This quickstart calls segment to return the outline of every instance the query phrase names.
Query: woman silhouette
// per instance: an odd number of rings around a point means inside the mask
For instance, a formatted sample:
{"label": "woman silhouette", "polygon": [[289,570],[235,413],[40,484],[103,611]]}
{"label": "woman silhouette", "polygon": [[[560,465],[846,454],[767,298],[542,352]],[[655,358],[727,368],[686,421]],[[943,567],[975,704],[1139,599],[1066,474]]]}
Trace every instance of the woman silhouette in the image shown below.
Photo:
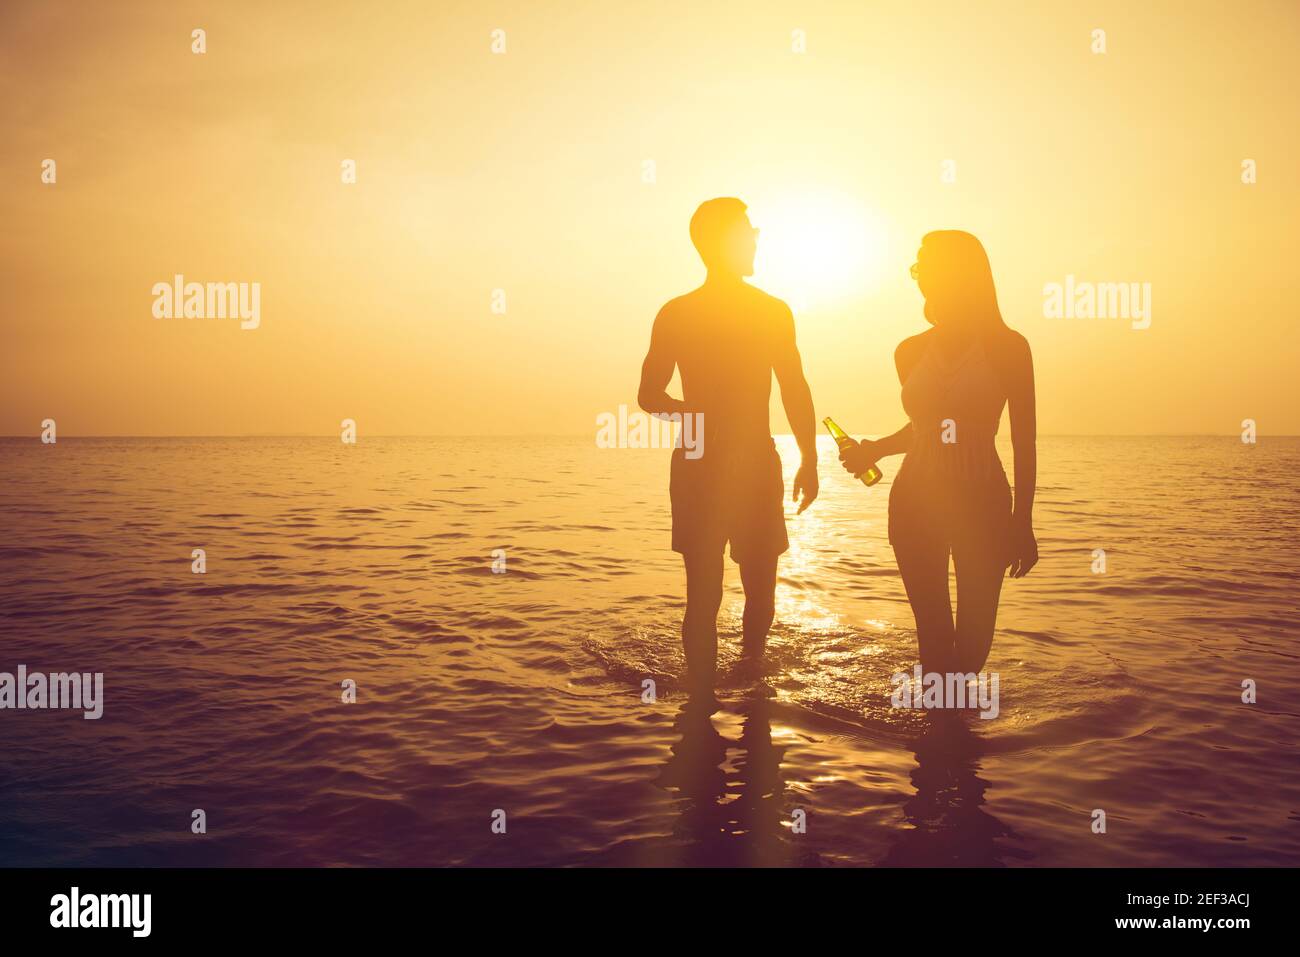
{"label": "woman silhouette", "polygon": [[[907,453],[892,486],[889,503],[889,536],[916,621],[920,662],[925,673],[980,672],[990,651],[1004,570],[1018,579],[1039,560],[1031,517],[1036,482],[1035,401],[1031,353],[1026,339],[1006,326],[1001,317],[987,254],[975,236],[959,230],[927,233],[911,271],[925,299],[924,315],[934,328],[901,342],[894,359],[910,424],[886,438],[845,447],[839,458],[856,475],[884,456]],[[1003,408],[1009,405],[1016,494],[1014,501],[994,443]],[[957,612],[954,620],[949,591],[949,555],[957,578]]]}

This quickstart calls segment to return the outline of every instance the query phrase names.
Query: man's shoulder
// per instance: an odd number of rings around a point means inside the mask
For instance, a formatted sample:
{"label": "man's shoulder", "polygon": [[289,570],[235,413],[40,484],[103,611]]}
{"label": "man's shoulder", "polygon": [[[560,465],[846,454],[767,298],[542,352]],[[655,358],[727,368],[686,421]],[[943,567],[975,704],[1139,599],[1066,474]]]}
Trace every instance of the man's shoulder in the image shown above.
{"label": "man's shoulder", "polygon": [[669,299],[659,310],[655,319],[655,326],[662,334],[679,326],[681,316],[689,310],[689,301],[690,293]]}
{"label": "man's shoulder", "polygon": [[793,312],[784,301],[756,287],[745,283],[731,289],[721,299],[717,291],[703,286],[669,300],[660,308],[656,322],[666,326],[707,324],[713,317],[723,313],[746,315],[771,328],[787,329],[793,324]]}
{"label": "man's shoulder", "polygon": [[700,298],[701,289],[696,289],[686,293],[669,299],[660,309],[658,314],[660,318],[673,317],[690,311]]}
{"label": "man's shoulder", "polygon": [[755,286],[745,283],[744,288],[748,291],[750,296],[757,307],[779,318],[792,318],[793,314],[791,309],[785,301],[764,291]]}

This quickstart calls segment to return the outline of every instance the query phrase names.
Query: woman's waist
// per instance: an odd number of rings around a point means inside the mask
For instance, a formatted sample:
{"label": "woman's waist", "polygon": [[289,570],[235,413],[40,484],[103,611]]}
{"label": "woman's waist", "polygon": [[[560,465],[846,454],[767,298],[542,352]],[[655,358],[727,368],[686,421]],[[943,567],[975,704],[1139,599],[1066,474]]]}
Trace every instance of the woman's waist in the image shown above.
{"label": "woman's waist", "polygon": [[926,477],[959,479],[963,481],[1000,481],[1006,484],[1006,475],[993,439],[990,435],[981,441],[969,437],[963,442],[914,442],[905,456],[895,481],[914,476],[918,478]]}

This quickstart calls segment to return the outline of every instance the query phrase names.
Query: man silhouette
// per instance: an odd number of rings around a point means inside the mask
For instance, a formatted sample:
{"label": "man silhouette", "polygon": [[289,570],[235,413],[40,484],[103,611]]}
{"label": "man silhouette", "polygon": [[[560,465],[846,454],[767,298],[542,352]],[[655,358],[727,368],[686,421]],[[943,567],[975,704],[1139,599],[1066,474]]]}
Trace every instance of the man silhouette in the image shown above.
{"label": "man silhouette", "polygon": [[[687,605],[682,628],[689,686],[693,692],[712,692],[716,670],[718,613],[722,595],[724,550],[728,541],[744,586],[742,668],[757,673],[774,614],[777,559],[788,547],[784,516],[782,466],[770,433],[768,414],[772,373],[777,377],[786,414],[803,457],[791,491],[802,513],[818,495],[813,403],[796,346],[792,312],[785,303],[749,285],[743,278],[752,275],[758,230],[751,226],[744,203],[733,197],[705,201],[691,218],[690,236],[708,272],[701,287],[667,303],[655,318],[649,351],[643,364],[637,402],[649,414],[703,414],[702,455],[688,459],[683,448],[675,448],[671,463],[672,548],[683,556],[687,580]],[[680,372],[683,398],[677,401],[666,393],[675,366]]]}

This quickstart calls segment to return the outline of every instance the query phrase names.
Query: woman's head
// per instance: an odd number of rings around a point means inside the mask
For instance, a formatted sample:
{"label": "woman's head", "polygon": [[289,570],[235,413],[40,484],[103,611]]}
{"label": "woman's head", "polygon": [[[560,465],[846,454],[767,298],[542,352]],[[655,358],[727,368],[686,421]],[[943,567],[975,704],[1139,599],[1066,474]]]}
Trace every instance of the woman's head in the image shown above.
{"label": "woman's head", "polygon": [[981,328],[1003,325],[988,257],[980,241],[965,231],[943,230],[929,233],[924,236],[912,274],[925,298],[925,316],[933,324],[959,323]]}

